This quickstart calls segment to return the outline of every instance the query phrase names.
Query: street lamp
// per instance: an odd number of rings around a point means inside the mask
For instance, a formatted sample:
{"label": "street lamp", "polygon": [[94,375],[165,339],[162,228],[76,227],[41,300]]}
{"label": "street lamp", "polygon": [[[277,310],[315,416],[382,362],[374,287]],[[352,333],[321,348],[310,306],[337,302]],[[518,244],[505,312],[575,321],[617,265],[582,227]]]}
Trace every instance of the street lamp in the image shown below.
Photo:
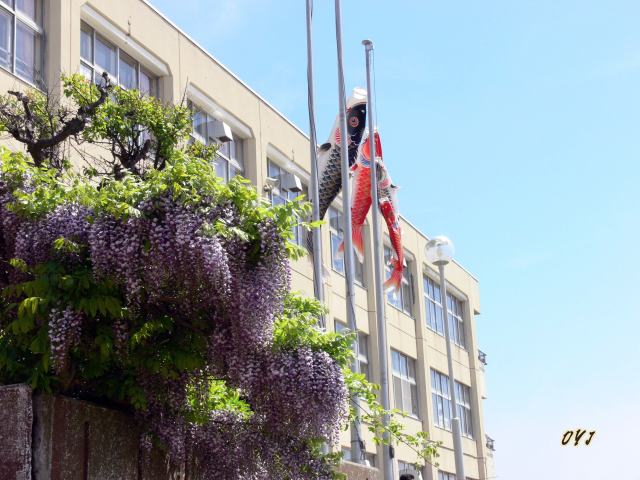
{"label": "street lamp", "polygon": [[458,415],[457,403],[455,393],[455,385],[451,347],[446,284],[444,268],[453,258],[454,250],[453,244],[450,239],[444,236],[437,236],[428,242],[426,246],[426,256],[428,260],[439,267],[441,300],[443,311],[449,382],[449,391],[452,410],[452,417],[451,419],[457,480],[465,480],[462,445],[460,422]]}

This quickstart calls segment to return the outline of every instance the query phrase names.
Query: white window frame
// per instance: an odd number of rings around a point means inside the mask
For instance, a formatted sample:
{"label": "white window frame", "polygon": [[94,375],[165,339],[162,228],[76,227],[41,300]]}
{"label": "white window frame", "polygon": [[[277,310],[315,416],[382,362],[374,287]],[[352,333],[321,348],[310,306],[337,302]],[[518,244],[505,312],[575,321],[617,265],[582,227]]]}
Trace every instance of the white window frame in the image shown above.
{"label": "white window frame", "polygon": [[[449,383],[450,379],[448,375],[431,368],[431,383],[434,419],[435,426],[451,432],[451,423],[452,414],[451,397],[449,391]],[[472,439],[473,437],[473,417],[471,405],[471,388],[468,386],[456,380],[454,383],[454,389],[456,397],[457,410],[462,435]]]}
{"label": "white window frame", "polygon": [[[306,184],[303,184],[302,192],[295,192],[284,189],[281,185],[281,181],[284,174],[291,173],[270,158],[267,158],[267,170],[268,176],[277,180],[277,186],[275,186],[269,191],[268,196],[272,205],[277,205],[276,198],[281,199],[283,204],[296,198],[302,195],[308,199],[308,188]],[[308,230],[300,224],[296,224],[293,228],[294,241],[297,245],[304,246],[306,242],[306,237]],[[272,173],[277,170],[275,177]]]}
{"label": "white window frame", "polygon": [[[344,257],[337,250],[344,238],[342,216],[342,210],[330,205],[328,213],[330,230],[331,264],[332,268],[335,272],[345,276],[345,268]],[[354,253],[354,268],[355,266],[354,279],[355,283],[365,288],[365,274],[364,261],[361,262],[358,257]],[[337,220],[337,228],[332,219],[334,216]]]}
{"label": "white window frame", "polygon": [[[406,265],[404,266],[402,279],[399,291],[393,290],[387,292],[387,303],[396,309],[401,311],[414,319],[414,299],[413,276],[411,272],[411,265],[412,261],[408,259],[405,253],[405,259]],[[390,260],[393,256],[392,249],[390,246],[385,244],[384,249],[385,280],[391,277],[392,271]],[[407,295],[407,291],[410,298],[405,298]],[[408,304],[409,308],[406,308]]]}
{"label": "white window frame", "polygon": [[438,480],[456,480],[456,475],[452,473],[441,471],[439,469],[438,474]]}
{"label": "white window frame", "polygon": [[[11,0],[11,6],[3,0],[0,3],[0,8],[6,12],[12,17],[11,60],[11,69],[1,65],[0,68],[4,69],[29,84],[37,88],[42,88],[44,84],[44,31],[43,27],[18,9],[15,4],[16,0]],[[39,65],[33,65],[34,71],[34,78],[30,79],[17,72],[17,33],[18,21],[36,34],[36,49],[39,43],[40,54]],[[39,11],[40,20],[44,25],[44,2],[38,0],[36,7]],[[40,79],[36,78],[39,74]]]}
{"label": "white window frame", "polygon": [[[351,447],[341,447],[342,459],[345,461],[353,462],[351,454]],[[368,452],[364,452],[365,457],[365,461],[369,462],[370,467],[376,467],[376,454]]]}
{"label": "white window frame", "polygon": [[447,375],[432,368],[431,373],[432,404],[434,420],[434,425],[445,430],[451,431],[451,399],[449,391],[449,378]]}
{"label": "white window frame", "polygon": [[463,383],[456,381],[455,384],[456,399],[458,412],[458,417],[460,421],[460,426],[462,435],[473,439],[473,421],[471,403],[471,388]]}
{"label": "white window frame", "polygon": [[398,468],[398,472],[400,475],[403,471],[407,470],[411,471],[416,470],[415,463],[412,463],[407,461],[401,460],[397,460]]}
{"label": "white window frame", "polygon": [[[192,127],[190,135],[192,141],[197,141],[206,145],[218,145],[219,147],[214,161],[217,174],[219,166],[224,169],[224,176],[220,176],[226,183],[236,175],[244,175],[244,143],[243,139],[234,134],[234,140],[230,141],[235,144],[236,158],[232,158],[221,151],[225,144],[210,139],[208,134],[207,125],[216,119],[208,113],[193,100],[189,100],[188,105],[192,112]],[[196,131],[194,122],[196,112],[200,113],[204,115],[205,135],[204,137]]]}
{"label": "white window frame", "polygon": [[[420,418],[420,396],[416,378],[417,374],[416,372],[417,364],[416,360],[395,349],[391,349],[392,359],[392,369],[394,396],[394,402],[395,408],[402,410],[415,418]],[[394,356],[398,358],[400,369],[396,368],[396,362],[394,362]],[[400,384],[401,392],[396,391],[397,384],[396,379]],[[402,371],[403,364],[406,365],[406,373]],[[408,397],[410,405],[404,403]],[[398,395],[402,401],[398,403]],[[414,403],[414,391],[415,393],[415,406]],[[410,374],[413,369],[413,376]]]}
{"label": "white window frame", "polygon": [[[369,335],[358,330],[358,361],[360,373],[364,373],[366,379],[371,382],[369,364]],[[347,324],[337,319],[334,319],[334,330],[337,332],[352,331],[348,328]]]}
{"label": "white window frame", "polygon": [[[423,279],[426,316],[425,320],[427,328],[444,337],[444,314],[441,302],[441,295],[439,282],[427,274],[423,274]],[[450,292],[448,287],[447,292],[447,297],[450,334],[451,341],[462,349],[467,349],[465,330],[465,301],[460,299]]]}
{"label": "white window frame", "polygon": [[151,72],[151,70],[145,67],[129,53],[123,50],[112,41],[111,41],[86,22],[81,21],[81,46],[82,44],[82,31],[84,27],[91,32],[91,42],[92,58],[88,59],[82,56],[82,48],[80,48],[80,66],[89,69],[92,75],[91,81],[95,82],[97,77],[101,75],[104,71],[103,67],[98,66],[95,61],[96,51],[96,41],[99,36],[100,41],[108,46],[112,47],[116,52],[116,60],[115,65],[116,69],[115,76],[107,72],[112,83],[126,89],[120,82],[120,57],[122,52],[136,63],[137,89],[140,90],[140,86],[141,72],[152,80],[153,84],[149,95],[157,98],[159,94],[159,88],[160,78]]}

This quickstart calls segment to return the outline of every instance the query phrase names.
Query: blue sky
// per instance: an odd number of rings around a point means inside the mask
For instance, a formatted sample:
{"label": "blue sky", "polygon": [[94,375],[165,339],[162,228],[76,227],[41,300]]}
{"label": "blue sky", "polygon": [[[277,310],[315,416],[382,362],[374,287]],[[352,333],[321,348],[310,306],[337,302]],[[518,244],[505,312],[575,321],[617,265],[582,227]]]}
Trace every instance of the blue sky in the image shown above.
{"label": "blue sky", "polygon": [[[371,38],[376,46],[376,103],[386,162],[398,185],[401,213],[429,235],[446,234],[455,241],[458,260],[481,280],[482,315],[478,317],[479,347],[488,354],[488,398],[484,404],[486,430],[496,441],[497,478],[512,480],[601,480],[605,478],[640,479],[635,445],[640,424],[639,338],[640,334],[640,255],[636,244],[640,234],[640,28],[640,2],[617,0],[536,0],[357,2],[346,0],[343,6],[346,88],[365,84],[362,38]],[[152,0],[156,6],[301,128],[307,131],[304,1],[300,0]],[[327,135],[337,109],[333,1],[316,1],[315,21],[317,126],[320,141]],[[567,429],[597,430],[590,447],[560,447],[560,438]]]}

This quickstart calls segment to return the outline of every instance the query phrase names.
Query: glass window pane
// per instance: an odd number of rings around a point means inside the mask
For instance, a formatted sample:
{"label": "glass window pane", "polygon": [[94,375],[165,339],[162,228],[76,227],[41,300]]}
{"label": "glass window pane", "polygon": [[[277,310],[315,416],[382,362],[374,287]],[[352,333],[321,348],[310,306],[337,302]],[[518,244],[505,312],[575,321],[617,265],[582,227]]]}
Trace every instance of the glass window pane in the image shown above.
{"label": "glass window pane", "polygon": [[366,379],[370,381],[369,371],[369,367],[367,363],[360,362],[360,373],[364,374]]}
{"label": "glass window pane", "polygon": [[40,24],[40,2],[36,0],[16,0],[16,9],[35,22],[36,24]]}
{"label": "glass window pane", "polygon": [[94,83],[98,85],[103,85],[104,83],[104,79],[99,72],[94,70]]}
{"label": "glass window pane", "polygon": [[401,362],[400,357],[398,352],[394,351],[392,351],[392,365],[393,371],[398,373],[399,374],[401,368],[400,365]]}
{"label": "glass window pane", "polygon": [[415,361],[411,359],[409,359],[408,365],[409,369],[408,374],[409,378],[415,382],[415,376],[416,378],[415,371]]}
{"label": "glass window pane", "polygon": [[217,154],[223,156],[228,159],[231,158],[230,155],[230,143],[232,142],[227,142],[225,143],[219,143],[218,145],[218,149]]}
{"label": "glass window pane", "polygon": [[80,73],[84,76],[85,76],[88,81],[91,81],[93,77],[93,71],[90,67],[83,63],[81,63],[80,66]]}
{"label": "glass window pane", "polygon": [[413,413],[411,399],[411,391],[409,383],[406,380],[402,382],[403,386],[403,407],[402,407],[405,411],[409,413]]}
{"label": "glass window pane", "polygon": [[119,81],[120,85],[127,89],[136,89],[138,84],[137,79],[137,63],[130,57],[124,53],[120,51],[119,76]]}
{"label": "glass window pane", "polygon": [[39,80],[40,52],[38,34],[20,22],[17,22],[16,47],[16,73],[19,75],[32,82]]}
{"label": "glass window pane", "polygon": [[196,134],[204,139],[206,138],[206,115],[201,111],[196,109],[193,113],[193,130]]}
{"label": "glass window pane", "polygon": [[332,207],[331,207],[329,211],[330,221],[330,227],[339,232],[341,232],[341,218],[340,220],[341,215],[338,211],[338,210]]}
{"label": "glass window pane", "polygon": [[233,165],[230,165],[229,168],[229,172],[230,178],[232,178],[238,175],[242,175],[243,171]]}
{"label": "glass window pane", "polygon": [[91,28],[87,25],[83,23],[81,26],[81,57],[88,61],[88,62],[93,63],[93,32]]}
{"label": "glass window pane", "polygon": [[400,369],[401,374],[405,379],[408,375],[407,357],[403,355],[400,355],[400,361],[401,371]]}
{"label": "glass window pane", "polygon": [[226,182],[229,180],[227,172],[227,165],[228,165],[226,160],[220,157],[216,157],[216,158],[214,162],[215,166],[216,174],[220,177]]}
{"label": "glass window pane", "polygon": [[237,149],[237,145],[235,141],[231,141],[226,143],[229,147],[229,158],[234,160],[237,159],[238,153]]}
{"label": "glass window pane", "polygon": [[412,312],[412,294],[410,285],[408,284],[403,283],[402,286],[402,290],[403,306],[404,310],[408,312]]}
{"label": "glass window pane", "polygon": [[95,51],[95,62],[96,64],[115,78],[117,78],[117,55],[115,47],[114,47],[96,34]]}
{"label": "glass window pane", "polygon": [[400,296],[398,292],[394,290],[390,290],[387,294],[387,299],[390,304],[394,306],[399,308],[401,305],[401,301]]}
{"label": "glass window pane", "polygon": [[399,409],[403,409],[402,380],[394,375],[393,379],[394,389],[394,404],[395,408]]}
{"label": "glass window pane", "polygon": [[[239,139],[232,142],[235,150],[233,159],[239,164],[241,168],[244,168],[244,156],[243,141]],[[295,194],[296,196],[299,194]]]}
{"label": "glass window pane", "polygon": [[360,333],[358,338],[359,348],[359,352],[361,356],[368,359],[368,336],[364,334]]}
{"label": "glass window pane", "polygon": [[355,281],[356,281],[361,284],[364,285],[364,267],[363,263],[358,260],[357,255],[354,259],[355,275]]}
{"label": "glass window pane", "polygon": [[339,248],[342,241],[342,237],[331,231],[331,245],[332,263],[333,269],[340,273],[344,273],[344,260],[342,256],[339,252]]}
{"label": "glass window pane", "polygon": [[286,203],[287,201],[286,199],[279,195],[273,194],[272,195],[272,205],[282,205]]}
{"label": "glass window pane", "polygon": [[0,9],[0,66],[4,67],[8,69],[12,69],[13,58],[12,57],[13,17],[2,9]]}
{"label": "glass window pane", "polygon": [[138,89],[143,95],[156,96],[158,95],[157,90],[157,84],[156,79],[153,75],[142,68],[140,68],[140,72],[139,85]]}
{"label": "glass window pane", "polygon": [[411,394],[411,412],[418,417],[419,413],[418,392],[417,387],[416,385],[412,385],[410,386]]}
{"label": "glass window pane", "polygon": [[347,461],[350,461],[351,459],[351,452],[350,448],[344,447],[342,447],[341,450],[342,454],[342,458]]}
{"label": "glass window pane", "polygon": [[13,0],[0,0],[0,2],[5,4],[11,7],[13,7]]}
{"label": "glass window pane", "polygon": [[268,161],[268,177],[274,178],[276,179],[280,179],[281,171],[278,165],[277,165],[271,161]]}

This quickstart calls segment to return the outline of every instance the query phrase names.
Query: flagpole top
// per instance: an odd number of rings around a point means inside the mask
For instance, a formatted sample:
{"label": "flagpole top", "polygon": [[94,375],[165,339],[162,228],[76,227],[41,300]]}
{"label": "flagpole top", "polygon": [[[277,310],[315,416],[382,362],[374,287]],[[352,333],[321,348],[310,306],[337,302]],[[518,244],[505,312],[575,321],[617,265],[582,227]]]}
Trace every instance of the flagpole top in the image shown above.
{"label": "flagpole top", "polygon": [[362,43],[366,48],[368,50],[373,50],[373,43],[372,41],[368,39],[364,39],[363,41],[362,39]]}

